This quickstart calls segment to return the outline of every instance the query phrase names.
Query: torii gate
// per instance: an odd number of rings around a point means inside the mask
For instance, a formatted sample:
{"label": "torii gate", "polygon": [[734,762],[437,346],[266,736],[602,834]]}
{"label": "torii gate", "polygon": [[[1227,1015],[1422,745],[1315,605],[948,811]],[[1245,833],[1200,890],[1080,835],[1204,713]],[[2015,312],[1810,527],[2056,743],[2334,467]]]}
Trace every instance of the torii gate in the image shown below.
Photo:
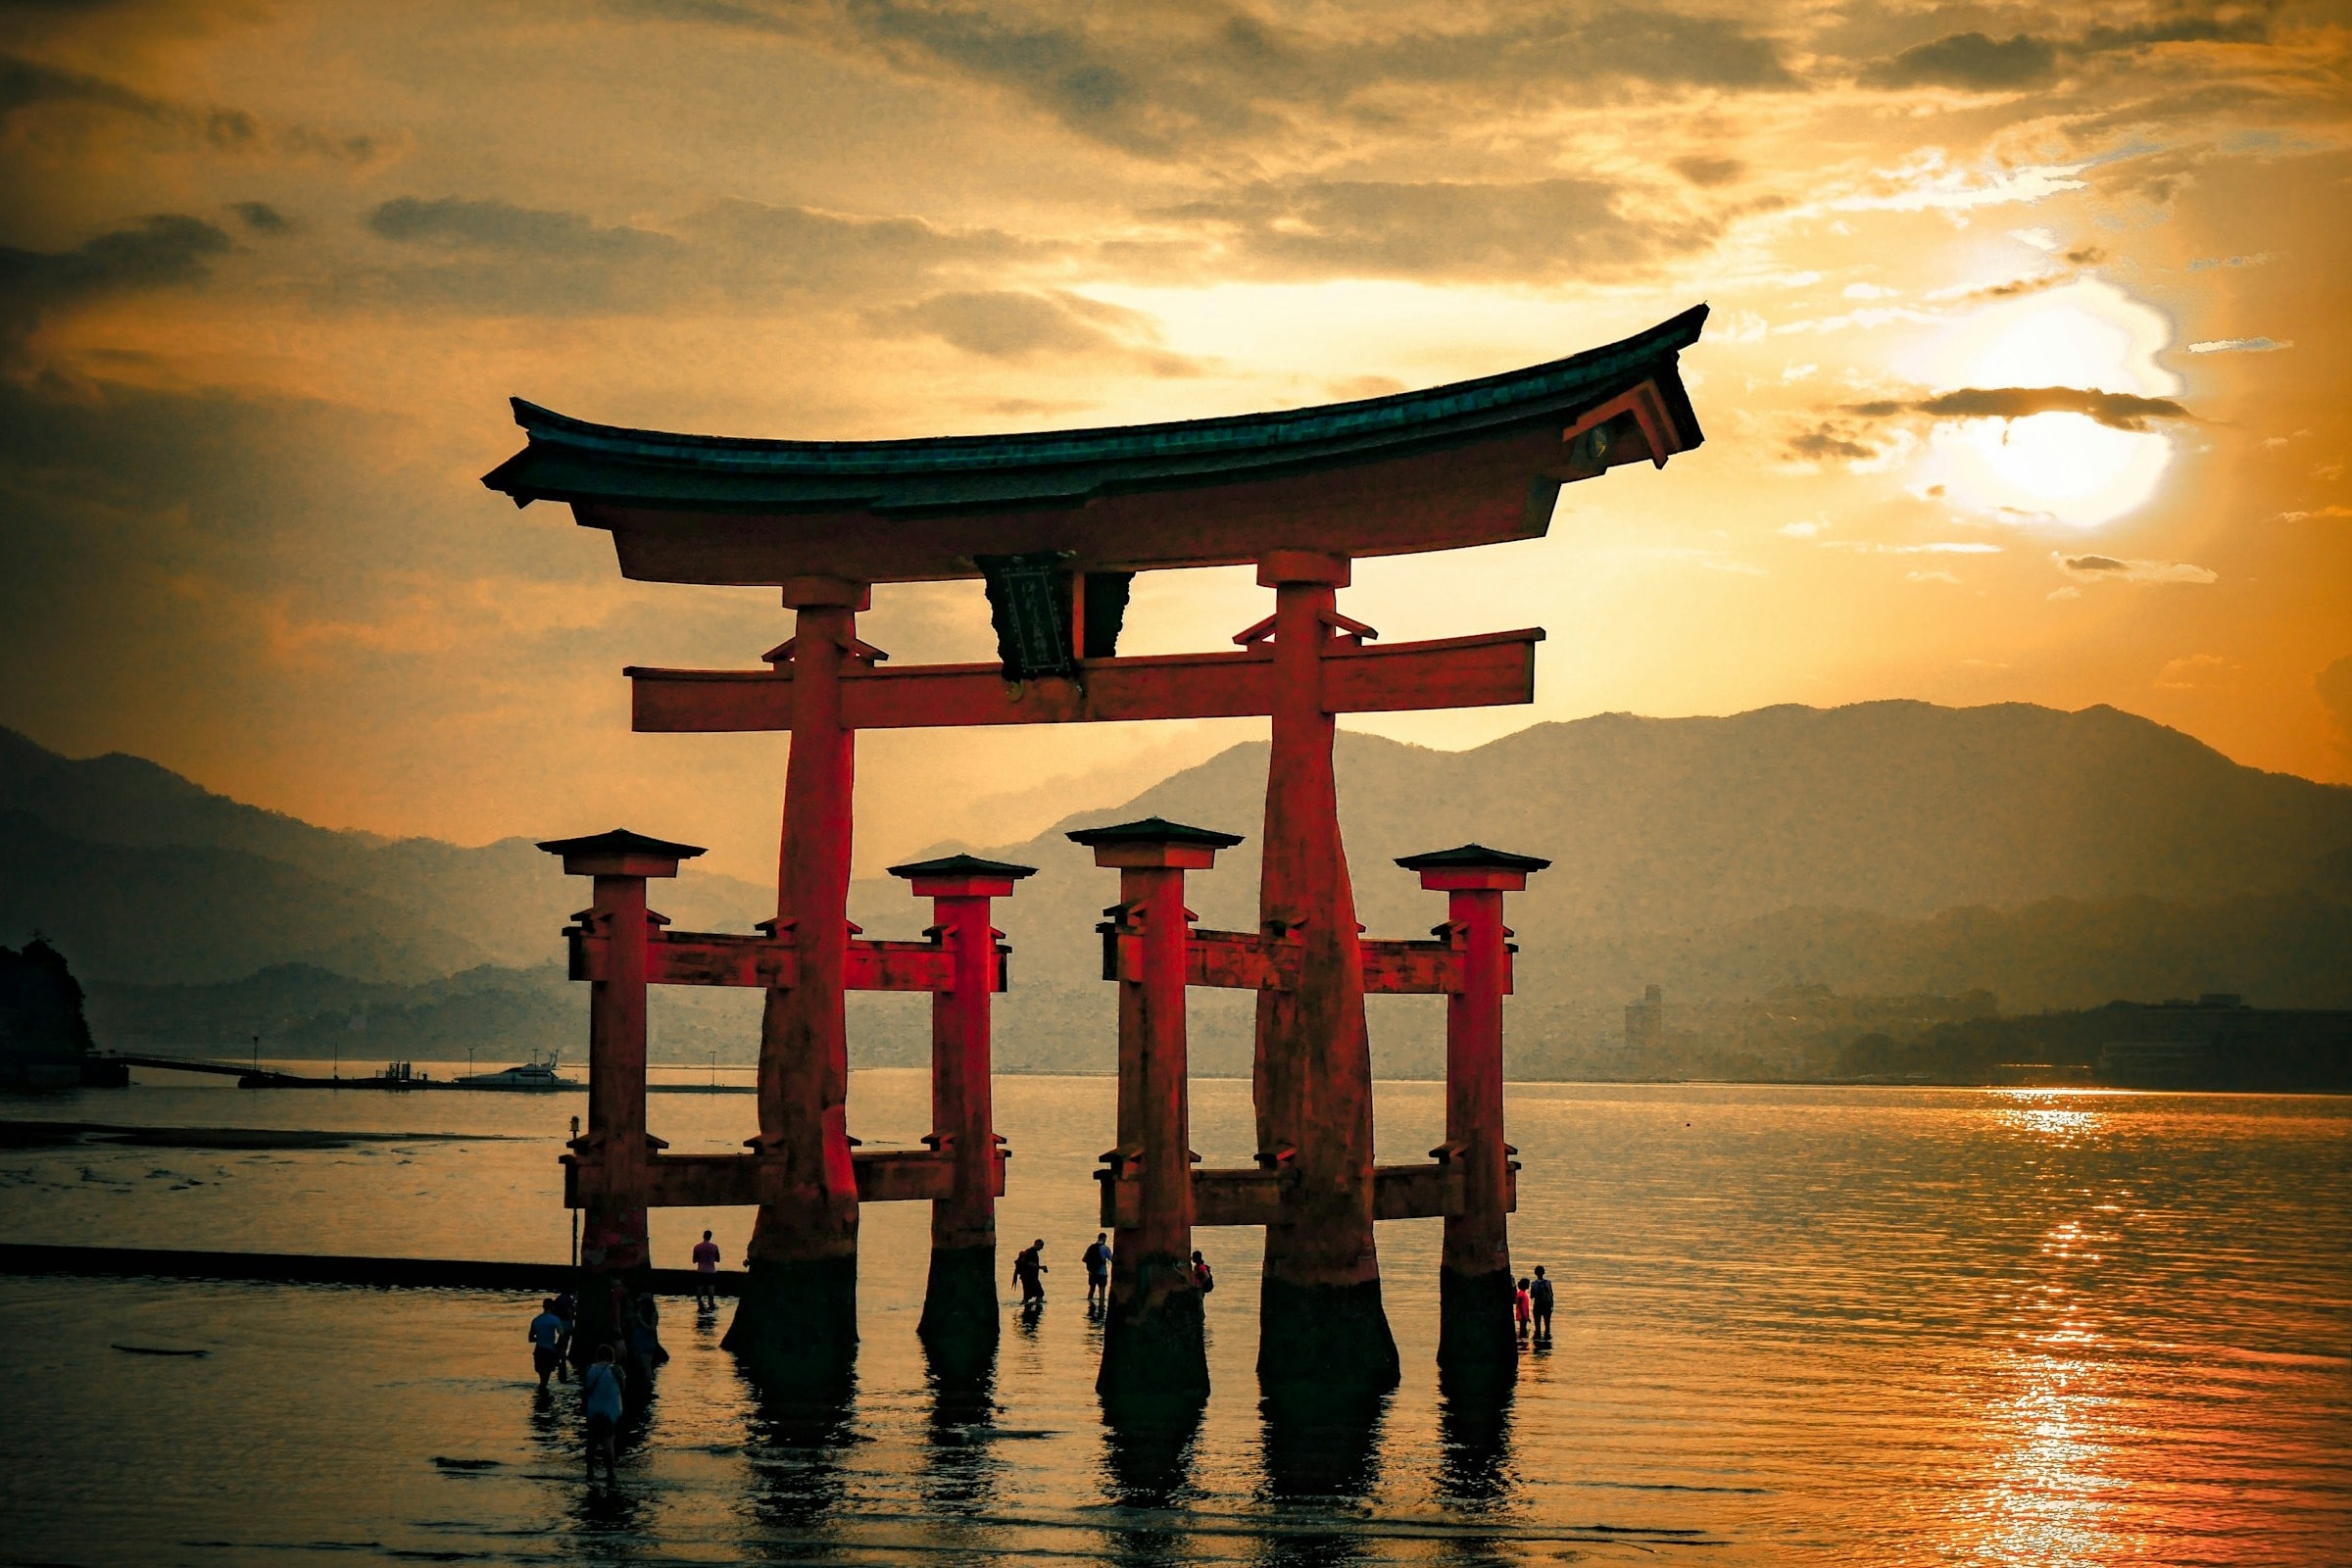
{"label": "torii gate", "polygon": [[[612,532],[623,576],[643,580],[777,586],[797,624],[760,671],[630,670],[638,731],[790,730],[777,920],[722,974],[686,966],[660,979],[764,986],[758,1136],[752,1152],[686,1183],[637,1173],[682,1162],[637,1152],[642,1133],[593,1126],[575,1156],[575,1192],[602,1191],[612,1221],[641,1235],[644,1201],[760,1201],[748,1278],[727,1341],[770,1382],[799,1387],[836,1383],[854,1356],[859,1164],[847,1139],[844,998],[866,952],[847,920],[854,738],[858,729],[1266,715],[1272,730],[1260,894],[1261,937],[1297,947],[1296,982],[1259,993],[1255,1054],[1259,1151],[1296,1168],[1268,1230],[1258,1372],[1269,1390],[1381,1391],[1397,1379],[1377,1266],[1363,949],[1338,822],[1333,754],[1336,715],[1531,702],[1537,629],[1383,647],[1335,603],[1356,557],[1449,549],[1542,536],[1560,485],[1694,447],[1702,438],[1676,367],[1706,317],[1703,305],[1621,343],[1506,374],[1367,401],[1225,418],[1022,435],[866,442],[791,442],[678,435],[591,424],[514,400],[529,444],[484,481],[515,499],[568,502],[579,523]],[[1235,652],[1120,659],[1115,643],[1136,570],[1248,564],[1274,593],[1273,613],[1236,636]],[[873,582],[984,578],[1000,644],[997,663],[890,669],[856,630]],[[928,1324],[977,1312],[980,1298],[946,1304],[936,1243]],[[905,987],[966,996],[931,970]],[[994,1344],[993,1264],[986,1321],[968,1332]]]}

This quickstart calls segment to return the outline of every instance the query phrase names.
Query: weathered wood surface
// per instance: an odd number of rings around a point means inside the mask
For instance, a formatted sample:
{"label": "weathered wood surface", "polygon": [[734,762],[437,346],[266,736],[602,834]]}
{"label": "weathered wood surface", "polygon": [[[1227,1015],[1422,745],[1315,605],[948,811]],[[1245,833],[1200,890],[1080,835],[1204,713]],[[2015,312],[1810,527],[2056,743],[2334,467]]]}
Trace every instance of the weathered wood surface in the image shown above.
{"label": "weathered wood surface", "polygon": [[[1264,645],[1240,651],[1080,661],[1077,680],[1046,678],[1008,684],[996,663],[901,667],[854,665],[840,672],[840,723],[848,730],[1271,715],[1274,708],[1274,653]],[[1533,701],[1535,646],[1545,634],[1533,628],[1387,646],[1337,643],[1325,653],[1321,698],[1330,712],[1398,711],[1523,704]],[[793,676],[790,663],[768,670],[696,670],[631,666],[634,729],[647,733],[778,731],[794,728]]]}

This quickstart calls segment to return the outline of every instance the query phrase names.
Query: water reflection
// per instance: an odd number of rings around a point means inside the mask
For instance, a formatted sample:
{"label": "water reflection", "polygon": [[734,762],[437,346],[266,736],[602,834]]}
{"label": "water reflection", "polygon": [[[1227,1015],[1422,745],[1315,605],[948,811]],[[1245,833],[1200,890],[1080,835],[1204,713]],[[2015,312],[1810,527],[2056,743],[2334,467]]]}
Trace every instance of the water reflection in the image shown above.
{"label": "water reflection", "polygon": [[1509,1460],[1512,1396],[1506,1392],[1498,1397],[1449,1397],[1441,1402],[1439,1421],[1441,1459],[1438,1480],[1440,1495],[1458,1502],[1490,1504],[1502,1500],[1510,1490]]}
{"label": "water reflection", "polygon": [[997,1411],[993,1360],[987,1371],[978,1377],[946,1377],[934,1368],[930,1377],[933,1399],[919,1484],[926,1504],[944,1514],[973,1514],[992,1500],[995,1482],[1002,1467],[993,1450]]}
{"label": "water reflection", "polygon": [[1993,1117],[2000,1126],[2031,1135],[2040,1141],[2064,1145],[2084,1142],[2105,1130],[2105,1116],[2083,1104],[2083,1095],[2062,1091],[2002,1091],[1995,1102],[2003,1105]]}
{"label": "water reflection", "polygon": [[1994,1410],[1991,1427],[2009,1446],[1999,1458],[1983,1515],[1987,1529],[1980,1560],[2005,1564],[2094,1564],[2109,1561],[2117,1544],[2106,1530],[2107,1502],[2101,1494],[2122,1484],[2104,1472],[2105,1446],[2094,1438],[2093,1414],[2105,1401],[2094,1393],[2099,1369],[2092,1361],[2056,1352],[2088,1337],[2069,1330],[2045,1342],[2019,1362],[2020,1390]]}
{"label": "water reflection", "polygon": [[746,1374],[741,1374],[747,1395],[746,1450],[754,1482],[749,1505],[756,1520],[771,1528],[797,1532],[821,1521],[842,1502],[847,1488],[846,1451],[858,1439],[855,1429],[854,1392],[832,1398],[808,1401],[789,1400],[767,1395]]}

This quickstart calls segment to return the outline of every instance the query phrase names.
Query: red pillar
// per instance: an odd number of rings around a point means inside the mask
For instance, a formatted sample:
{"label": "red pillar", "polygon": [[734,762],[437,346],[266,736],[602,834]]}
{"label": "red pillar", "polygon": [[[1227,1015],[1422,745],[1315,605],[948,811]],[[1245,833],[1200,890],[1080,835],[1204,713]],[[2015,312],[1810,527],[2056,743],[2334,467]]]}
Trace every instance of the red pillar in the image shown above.
{"label": "red pillar", "polygon": [[845,1383],[854,1363],[857,1339],[857,1186],[845,1117],[848,1081],[845,1000],[855,734],[842,723],[840,680],[845,662],[872,655],[856,639],[855,614],[868,600],[863,584],[810,576],[786,582],[782,601],[797,612],[795,637],[774,657],[791,662],[793,725],[779,869],[778,930],[790,929],[795,950],[796,985],[768,992],[762,1023],[759,1087],[760,1136],[751,1147],[780,1167],[782,1200],[761,1204],[755,1227],[743,1294],[724,1343],[777,1392],[828,1390]]}
{"label": "red pillar", "polygon": [[995,1198],[1002,1184],[1003,1152],[993,1127],[992,999],[1004,979],[991,900],[1011,895],[1016,881],[1034,874],[1034,868],[961,855],[890,868],[892,875],[909,879],[913,894],[934,900],[933,931],[953,956],[953,988],[933,995],[932,1133],[924,1140],[955,1164],[952,1196],[933,1201],[931,1258],[919,1333],[942,1374],[967,1381],[984,1374],[998,1343],[1000,1322],[996,1278]]}
{"label": "red pillar", "polygon": [[1115,1413],[1195,1406],[1208,1395],[1202,1303],[1190,1264],[1193,1212],[1186,1011],[1186,955],[1192,918],[1184,900],[1184,872],[1213,866],[1216,851],[1241,843],[1238,836],[1153,819],[1069,833],[1068,838],[1095,851],[1097,864],[1121,871],[1120,903],[1113,931],[1114,974],[1121,987],[1119,1148],[1110,1153],[1104,1179],[1114,1220],[1113,1266],[1098,1392]]}
{"label": "red pillar", "polygon": [[1399,1375],[1396,1347],[1383,1307],[1374,1239],[1373,1108],[1357,921],[1338,817],[1334,765],[1335,722],[1323,696],[1323,654],[1336,634],[1363,632],[1337,614],[1335,590],[1350,579],[1345,557],[1282,550],[1261,562],[1258,581],[1275,589],[1274,645],[1275,679],[1261,883],[1261,922],[1269,936],[1296,936],[1303,949],[1297,990],[1259,994],[1254,1070],[1261,1162],[1286,1164],[1298,1173],[1285,1196],[1285,1222],[1268,1228],[1261,1305],[1259,1379],[1270,1397],[1294,1395],[1309,1406],[1354,1402],[1394,1388]]}
{"label": "red pillar", "polygon": [[1446,1216],[1441,1276],[1440,1377],[1453,1393],[1509,1387],[1516,1377],[1516,1355],[1508,1225],[1513,1174],[1503,1121],[1503,998],[1510,988],[1509,932],[1503,922],[1503,894],[1524,890],[1528,876],[1550,862],[1474,845],[1398,859],[1398,865],[1419,873],[1423,888],[1449,894],[1447,936],[1460,956],[1459,988],[1448,995],[1446,1045],[1446,1142],[1440,1153],[1462,1170],[1462,1211]]}
{"label": "red pillar", "polygon": [[617,829],[603,835],[541,843],[540,849],[561,857],[565,873],[593,877],[593,898],[580,929],[604,941],[605,970],[591,982],[589,1104],[586,1131],[569,1146],[566,1202],[584,1210],[577,1343],[583,1349],[614,1336],[612,1283],[638,1290],[647,1283],[651,1265],[643,1186],[649,1156],[659,1145],[646,1131],[648,877],[675,877],[680,860],[703,854],[702,848],[658,840]]}

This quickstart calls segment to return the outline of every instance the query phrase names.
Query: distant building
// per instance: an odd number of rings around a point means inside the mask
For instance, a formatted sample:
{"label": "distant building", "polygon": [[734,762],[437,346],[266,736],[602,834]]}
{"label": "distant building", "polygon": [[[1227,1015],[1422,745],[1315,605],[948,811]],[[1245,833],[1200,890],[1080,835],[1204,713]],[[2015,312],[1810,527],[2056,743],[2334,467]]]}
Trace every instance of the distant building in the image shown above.
{"label": "distant building", "polygon": [[2099,1081],[2119,1087],[2154,1089],[2352,1089],[2352,1010],[2252,1008],[2235,993],[2208,993],[2193,1002],[2182,999],[2152,1004],[2117,1004],[2102,1011],[2110,1027],[2096,1058]]}
{"label": "distant building", "polygon": [[1646,985],[1643,998],[1624,1005],[1624,1044],[1629,1053],[1657,1051],[1665,1044],[1665,1011],[1661,985]]}

